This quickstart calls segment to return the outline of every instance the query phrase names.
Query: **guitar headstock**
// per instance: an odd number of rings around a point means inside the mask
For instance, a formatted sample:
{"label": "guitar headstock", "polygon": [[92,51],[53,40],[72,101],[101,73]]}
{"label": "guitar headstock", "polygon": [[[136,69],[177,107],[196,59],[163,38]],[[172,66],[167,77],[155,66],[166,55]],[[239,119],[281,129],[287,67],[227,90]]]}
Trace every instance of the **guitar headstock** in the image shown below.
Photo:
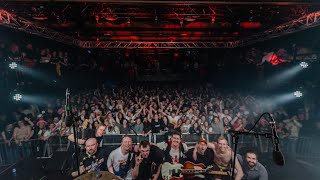
{"label": "guitar headstock", "polygon": [[212,166],[214,165],[210,165],[206,167],[206,170],[208,170],[214,167]]}

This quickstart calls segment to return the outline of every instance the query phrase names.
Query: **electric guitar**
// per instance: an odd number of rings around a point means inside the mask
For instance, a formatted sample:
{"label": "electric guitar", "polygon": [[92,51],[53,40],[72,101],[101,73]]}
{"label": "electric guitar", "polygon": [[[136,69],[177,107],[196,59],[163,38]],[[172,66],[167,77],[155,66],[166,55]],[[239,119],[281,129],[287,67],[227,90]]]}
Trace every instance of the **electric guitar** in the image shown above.
{"label": "electric guitar", "polygon": [[184,165],[180,164],[173,164],[166,162],[162,165],[161,172],[162,176],[164,180],[170,180],[174,179],[176,180],[183,179],[183,177],[191,177],[195,176],[200,177],[204,177],[202,174],[206,172],[205,165],[201,163],[199,164],[195,164],[191,162],[187,161]]}
{"label": "electric guitar", "polygon": [[230,176],[232,174],[228,171],[218,171],[212,170],[213,166],[209,166],[205,169],[205,165],[201,163],[199,164],[195,164],[189,161],[186,161],[184,165],[180,164],[173,164],[166,162],[162,165],[161,171],[162,177],[165,180],[183,180],[185,176],[186,177],[188,178],[197,177],[204,178],[203,174],[220,175],[226,176]]}

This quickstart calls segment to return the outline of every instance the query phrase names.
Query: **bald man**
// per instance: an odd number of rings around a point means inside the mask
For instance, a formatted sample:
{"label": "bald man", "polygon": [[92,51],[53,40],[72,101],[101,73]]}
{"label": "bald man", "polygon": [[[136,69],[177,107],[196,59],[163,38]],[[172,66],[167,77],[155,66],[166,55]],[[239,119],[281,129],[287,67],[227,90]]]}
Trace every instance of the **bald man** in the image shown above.
{"label": "bald man", "polygon": [[[81,152],[79,157],[80,175],[90,172],[95,171],[102,170],[106,170],[107,168],[105,154],[103,151],[98,148],[97,138],[90,138],[85,141],[85,151]],[[74,166],[74,172],[71,173],[72,177],[76,177],[79,176],[77,168],[77,166]]]}
{"label": "bald man", "polygon": [[134,160],[132,150],[132,141],[131,137],[125,135],[122,139],[121,146],[118,148],[112,151],[109,156],[107,162],[108,171],[126,180],[130,180],[132,179],[131,172],[131,166]]}

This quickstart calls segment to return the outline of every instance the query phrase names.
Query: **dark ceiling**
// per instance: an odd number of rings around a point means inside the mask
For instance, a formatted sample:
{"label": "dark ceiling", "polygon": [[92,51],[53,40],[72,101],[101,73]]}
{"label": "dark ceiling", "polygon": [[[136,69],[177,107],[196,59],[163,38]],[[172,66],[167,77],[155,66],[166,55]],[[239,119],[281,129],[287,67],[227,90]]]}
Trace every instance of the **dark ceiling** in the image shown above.
{"label": "dark ceiling", "polygon": [[120,0],[121,3],[89,2],[67,2],[63,1],[51,2],[27,2],[19,1],[1,2],[0,7],[11,13],[43,26],[73,37],[80,40],[128,41],[232,41],[247,37],[277,26],[281,24],[298,18],[302,16],[320,9],[320,3],[286,3],[282,4],[278,3],[239,3],[240,1],[225,3],[192,3],[187,4],[183,3],[148,3],[132,3]]}

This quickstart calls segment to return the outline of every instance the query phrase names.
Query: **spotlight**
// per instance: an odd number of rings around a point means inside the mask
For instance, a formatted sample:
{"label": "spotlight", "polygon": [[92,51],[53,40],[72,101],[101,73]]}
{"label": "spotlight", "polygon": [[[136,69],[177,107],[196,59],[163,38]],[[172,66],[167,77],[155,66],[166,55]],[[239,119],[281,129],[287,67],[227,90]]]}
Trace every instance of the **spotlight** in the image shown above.
{"label": "spotlight", "polygon": [[182,26],[184,22],[181,18],[180,23],[181,27]]}
{"label": "spotlight", "polygon": [[214,15],[212,18],[211,16],[211,23],[214,24],[215,23],[215,19],[216,19]]}
{"label": "spotlight", "polygon": [[302,68],[307,68],[308,67],[308,63],[306,62],[301,62],[300,65]]}
{"label": "spotlight", "polygon": [[9,67],[12,69],[16,69],[18,65],[17,64],[16,62],[13,62],[9,64]]}
{"label": "spotlight", "polygon": [[301,95],[303,95],[301,91],[295,91],[294,94],[294,96],[298,98],[301,97],[303,96]]}
{"label": "spotlight", "polygon": [[14,100],[16,101],[20,101],[22,99],[22,95],[20,94],[15,94],[13,97]]}

